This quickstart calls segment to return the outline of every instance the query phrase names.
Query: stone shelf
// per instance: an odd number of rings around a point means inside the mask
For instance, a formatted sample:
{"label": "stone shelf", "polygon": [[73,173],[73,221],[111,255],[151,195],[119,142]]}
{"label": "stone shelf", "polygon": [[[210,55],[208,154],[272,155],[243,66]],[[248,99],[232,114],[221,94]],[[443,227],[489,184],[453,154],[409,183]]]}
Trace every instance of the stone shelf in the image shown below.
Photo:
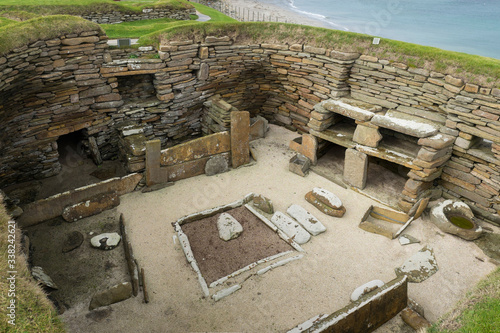
{"label": "stone shelf", "polygon": [[413,143],[393,137],[384,137],[377,148],[374,148],[361,145],[356,145],[356,149],[368,155],[383,159],[412,169],[422,169],[419,167],[414,165],[413,162],[416,158],[420,147],[418,144]]}
{"label": "stone shelf", "polygon": [[310,134],[323,139],[330,142],[334,143],[347,148],[353,148],[357,145],[353,140],[353,135],[356,128],[356,124],[342,123],[338,123],[321,132],[310,129]]}

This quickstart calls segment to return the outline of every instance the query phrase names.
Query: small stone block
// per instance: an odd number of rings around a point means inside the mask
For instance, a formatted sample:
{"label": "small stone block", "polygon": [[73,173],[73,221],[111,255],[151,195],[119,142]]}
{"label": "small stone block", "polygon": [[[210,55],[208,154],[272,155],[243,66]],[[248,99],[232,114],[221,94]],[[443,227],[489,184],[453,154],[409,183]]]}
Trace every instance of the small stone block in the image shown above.
{"label": "small stone block", "polygon": [[227,159],[222,155],[214,155],[216,156],[211,156],[208,160],[205,166],[205,173],[207,176],[211,176],[229,171],[229,167]]}
{"label": "small stone block", "polygon": [[326,231],[326,227],[314,216],[302,207],[298,205],[294,204],[287,209],[287,213],[293,218],[305,229],[311,234],[315,236],[325,231]]}
{"label": "small stone block", "polygon": [[320,201],[314,196],[313,191],[306,193],[305,199],[310,203],[313,205],[322,212],[330,216],[338,217],[342,217],[345,214],[346,210],[343,206],[337,209],[331,207],[327,205]]}
{"label": "small stone block", "polygon": [[290,171],[303,177],[305,177],[306,176],[311,165],[311,163],[310,159],[301,154],[297,154],[291,158],[289,162],[289,171]]}
{"label": "small stone block", "polygon": [[86,217],[98,214],[106,210],[114,208],[120,204],[120,200],[116,192],[109,193],[99,194],[92,197],[87,200],[65,208],[62,213],[62,217],[69,222],[74,222]]}
{"label": "small stone block", "polygon": [[132,286],[130,282],[126,282],[114,286],[107,290],[96,294],[92,298],[90,303],[89,310],[92,310],[99,307],[105,306],[119,302],[127,299],[132,296]]}
{"label": "small stone block", "polygon": [[117,233],[116,232],[114,233],[105,233],[95,236],[91,239],[91,244],[93,247],[105,250],[110,250],[115,248],[119,244],[121,240],[121,236]]}
{"label": "small stone block", "polygon": [[237,238],[243,231],[242,225],[231,215],[227,213],[222,213],[219,217],[217,221],[217,227],[219,232],[219,236],[222,240],[227,241]]}
{"label": "small stone block", "polygon": [[277,227],[298,244],[303,244],[309,241],[311,236],[305,229],[292,219],[283,213],[278,211],[271,217],[271,222],[277,226]]}
{"label": "small stone block", "polygon": [[407,245],[411,244],[420,243],[420,240],[417,239],[412,236],[406,234],[402,234],[398,239],[401,245]]}
{"label": "small stone block", "polygon": [[264,212],[269,214],[273,214],[274,212],[273,204],[271,200],[261,195],[255,195],[253,199],[253,206],[258,209],[259,209]]}

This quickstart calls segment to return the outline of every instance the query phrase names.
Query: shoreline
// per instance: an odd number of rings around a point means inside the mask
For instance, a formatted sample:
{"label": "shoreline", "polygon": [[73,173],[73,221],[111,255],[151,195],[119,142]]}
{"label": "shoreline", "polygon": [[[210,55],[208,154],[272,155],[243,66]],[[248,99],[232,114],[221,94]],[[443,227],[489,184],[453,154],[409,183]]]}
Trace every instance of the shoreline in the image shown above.
{"label": "shoreline", "polygon": [[233,0],[224,2],[227,4],[237,8],[239,7],[245,14],[245,18],[248,13],[257,15],[257,12],[271,18],[274,23],[276,17],[279,22],[283,22],[297,24],[306,25],[324,28],[333,29],[333,28],[323,21],[312,18],[288,8],[255,0]]}

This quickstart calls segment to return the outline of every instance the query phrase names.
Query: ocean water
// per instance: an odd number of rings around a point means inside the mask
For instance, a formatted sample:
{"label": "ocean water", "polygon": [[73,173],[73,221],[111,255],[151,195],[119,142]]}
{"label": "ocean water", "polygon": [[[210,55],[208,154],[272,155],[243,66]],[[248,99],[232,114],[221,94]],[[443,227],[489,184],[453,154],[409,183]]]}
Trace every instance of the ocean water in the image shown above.
{"label": "ocean water", "polygon": [[286,7],[321,21],[325,26],[335,29],[363,33],[375,36],[435,47],[447,50],[462,52],[500,59],[500,0],[323,0],[268,0],[263,1]]}

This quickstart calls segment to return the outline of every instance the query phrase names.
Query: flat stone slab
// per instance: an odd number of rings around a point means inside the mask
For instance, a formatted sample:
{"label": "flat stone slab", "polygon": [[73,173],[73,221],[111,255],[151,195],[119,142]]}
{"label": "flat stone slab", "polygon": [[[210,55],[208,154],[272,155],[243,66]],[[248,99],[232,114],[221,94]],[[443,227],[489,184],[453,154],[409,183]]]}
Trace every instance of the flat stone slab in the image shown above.
{"label": "flat stone slab", "polygon": [[227,241],[237,238],[243,231],[243,227],[233,216],[228,213],[222,213],[219,217],[217,221],[217,227],[219,232],[219,236],[222,240]]}
{"label": "flat stone slab", "polygon": [[325,214],[336,217],[341,217],[345,214],[346,210],[343,206],[341,208],[337,209],[331,207],[318,200],[318,198],[313,195],[313,191],[311,191],[306,194],[305,199],[319,210]]}
{"label": "flat stone slab", "polygon": [[116,192],[100,194],[94,196],[82,202],[67,207],[62,211],[62,216],[66,221],[70,222],[74,222],[86,217],[98,214],[106,210],[114,208],[120,204],[120,200]]}
{"label": "flat stone slab", "polygon": [[417,253],[404,262],[403,265],[395,269],[396,276],[401,276],[406,275],[409,282],[419,283],[424,281],[438,271],[438,266],[432,248],[426,246]]}
{"label": "flat stone slab", "polygon": [[105,250],[110,250],[115,248],[119,244],[121,240],[121,236],[117,233],[104,233],[93,237],[91,240],[91,244],[93,247]]}
{"label": "flat stone slab", "polygon": [[305,229],[312,235],[315,236],[321,233],[326,231],[326,227],[314,216],[305,209],[299,205],[293,204],[287,209],[287,213],[293,218]]}
{"label": "flat stone slab", "polygon": [[372,112],[364,109],[363,108],[346,103],[340,100],[328,100],[321,103],[322,107],[327,110],[336,113],[361,121],[369,121],[376,114]]}
{"label": "flat stone slab", "polygon": [[334,194],[329,191],[322,188],[315,187],[312,191],[313,196],[316,198],[321,202],[330,207],[336,209],[340,209],[343,205],[341,200]]}
{"label": "flat stone slab", "polygon": [[34,266],[33,268],[32,266],[31,273],[32,275],[35,279],[36,280],[43,285],[53,289],[58,289],[57,285],[54,282],[51,278],[51,277],[47,275],[44,271],[42,267],[38,266]]}
{"label": "flat stone slab", "polygon": [[375,125],[389,129],[412,136],[420,138],[424,138],[432,136],[437,134],[440,129],[436,126],[425,122],[424,120],[420,121],[420,119],[401,113],[394,113],[388,113],[385,115],[376,115],[371,119],[371,123]]}
{"label": "flat stone slab", "polygon": [[367,283],[366,283],[359,287],[355,289],[351,295],[351,301],[356,301],[364,295],[384,285],[384,282],[380,280],[373,280]]}
{"label": "flat stone slab", "polygon": [[292,239],[297,243],[301,245],[309,241],[311,236],[304,228],[291,218],[278,210],[271,218],[271,222],[274,224],[288,236]]}
{"label": "flat stone slab", "polygon": [[119,302],[127,299],[132,296],[132,286],[130,282],[126,282],[114,286],[105,291],[95,294],[92,298],[89,307],[89,311],[99,307],[105,306]]}
{"label": "flat stone slab", "polygon": [[411,235],[403,234],[398,239],[400,244],[403,245],[407,245],[411,244],[420,243],[420,240],[419,240],[412,236]]}

